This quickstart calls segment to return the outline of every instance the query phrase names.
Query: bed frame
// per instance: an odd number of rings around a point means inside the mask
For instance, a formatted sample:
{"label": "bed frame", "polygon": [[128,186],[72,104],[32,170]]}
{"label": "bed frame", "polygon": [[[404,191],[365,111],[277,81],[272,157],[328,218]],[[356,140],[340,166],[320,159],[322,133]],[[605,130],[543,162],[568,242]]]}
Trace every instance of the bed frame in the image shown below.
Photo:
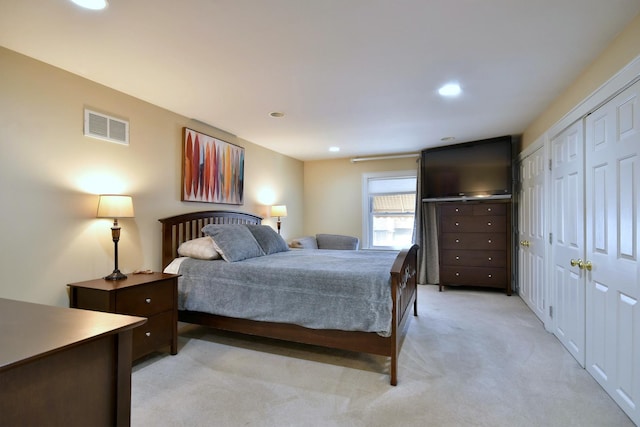
{"label": "bed frame", "polygon": [[[417,244],[410,248],[400,251],[390,271],[393,303],[392,316],[392,329],[390,337],[384,337],[372,332],[365,332],[312,329],[290,324],[256,321],[189,311],[179,311],[179,321],[202,325],[222,330],[344,350],[386,356],[390,358],[390,383],[395,386],[397,382],[398,360],[402,339],[410,318],[412,305],[413,315],[417,317]],[[162,223],[162,262],[163,270],[177,255],[177,248],[182,242],[203,236],[201,229],[208,224],[260,224],[263,218],[248,213],[229,211],[200,211],[166,218],[158,220]]]}

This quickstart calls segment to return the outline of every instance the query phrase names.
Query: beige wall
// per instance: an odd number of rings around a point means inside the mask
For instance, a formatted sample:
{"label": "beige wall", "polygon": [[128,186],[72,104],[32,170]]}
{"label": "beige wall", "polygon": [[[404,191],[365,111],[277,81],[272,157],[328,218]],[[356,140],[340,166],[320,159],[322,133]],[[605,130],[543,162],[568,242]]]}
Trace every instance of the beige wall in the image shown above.
{"label": "beige wall", "polygon": [[590,95],[629,63],[640,55],[640,15],[638,15],[615,39],[608,47],[590,66],[586,68],[576,80],[561,94],[551,104],[524,132],[522,148],[526,148],[535,141],[573,108]]}
{"label": "beige wall", "polygon": [[403,158],[405,159],[381,160],[351,163],[349,159],[314,161],[304,162],[304,235],[314,235],[318,233],[330,233],[357,236],[362,240],[362,177],[364,173],[394,171],[417,170],[417,158]]}
{"label": "beige wall", "polygon": [[[100,277],[113,271],[113,245],[110,234],[110,220],[95,218],[98,194],[111,192],[132,194],[134,198],[135,219],[122,219],[119,265],[122,271],[160,268],[160,218],[193,210],[220,209],[240,210],[266,216],[268,204],[286,203],[290,211],[282,231],[285,237],[302,234],[303,228],[303,163],[226,134],[202,124],[0,47],[0,201],[0,234],[2,242],[0,297],[64,306],[68,304],[66,284]],[[185,126],[245,147],[245,204],[241,206],[180,202],[181,146],[182,130]],[[130,143],[128,147],[83,136],[83,110],[86,106],[130,121]],[[268,217],[264,223],[275,226],[275,221]]]}

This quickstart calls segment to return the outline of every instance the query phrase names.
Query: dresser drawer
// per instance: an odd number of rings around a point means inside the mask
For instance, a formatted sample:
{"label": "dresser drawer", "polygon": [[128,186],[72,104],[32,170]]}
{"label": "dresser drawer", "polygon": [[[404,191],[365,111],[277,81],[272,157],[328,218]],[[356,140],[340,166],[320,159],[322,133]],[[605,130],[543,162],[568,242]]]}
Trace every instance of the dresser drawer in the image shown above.
{"label": "dresser drawer", "polygon": [[506,287],[507,281],[506,268],[463,267],[442,267],[440,270],[440,285],[467,285],[476,286],[501,287]]}
{"label": "dresser drawer", "polygon": [[459,232],[463,233],[476,232],[485,233],[500,232],[504,233],[506,229],[506,217],[502,216],[465,216],[459,217],[454,216],[450,217],[444,217],[440,219],[441,227],[442,232]]}
{"label": "dresser drawer", "polygon": [[505,233],[442,233],[440,237],[440,249],[443,250],[449,249],[458,250],[505,250],[507,237]]}
{"label": "dresser drawer", "polygon": [[174,309],[174,279],[169,279],[147,284],[123,289],[119,290],[116,295],[116,312],[124,314],[129,314],[148,317],[161,312]]}
{"label": "dresser drawer", "polygon": [[149,317],[146,323],[134,329],[133,334],[133,351],[132,356],[134,360],[151,352],[163,346],[168,346],[172,344],[172,335],[173,331],[172,322],[172,312],[169,311]]}
{"label": "dresser drawer", "polygon": [[443,250],[441,253],[440,264],[443,266],[459,266],[482,267],[506,267],[506,251],[476,250]]}
{"label": "dresser drawer", "polygon": [[473,205],[469,204],[454,203],[456,204],[443,203],[439,206],[439,210],[442,217],[449,216],[473,215]]}
{"label": "dresser drawer", "polygon": [[490,215],[499,216],[505,216],[507,212],[507,204],[501,203],[485,203],[473,205],[473,215],[478,216]]}

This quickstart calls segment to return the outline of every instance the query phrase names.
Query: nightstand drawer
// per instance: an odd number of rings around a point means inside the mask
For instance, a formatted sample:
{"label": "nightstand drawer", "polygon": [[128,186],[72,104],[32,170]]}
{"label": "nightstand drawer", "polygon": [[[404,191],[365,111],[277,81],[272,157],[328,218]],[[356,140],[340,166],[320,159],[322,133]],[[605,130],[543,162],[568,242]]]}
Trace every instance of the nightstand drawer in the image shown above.
{"label": "nightstand drawer", "polygon": [[173,279],[169,279],[143,285],[140,285],[119,290],[116,295],[116,312],[124,314],[134,314],[139,316],[148,317],[161,312],[174,309],[174,283]]}
{"label": "nightstand drawer", "polygon": [[166,312],[153,316],[149,317],[146,323],[134,329],[133,334],[133,360],[138,358],[164,346],[168,346],[172,344],[172,312]]}
{"label": "nightstand drawer", "polygon": [[155,272],[150,274],[131,274],[125,279],[118,281],[99,279],[69,284],[70,292],[70,307],[77,308],[104,311],[115,313],[134,315],[148,318],[147,324],[133,330],[133,360],[169,345],[171,354],[177,354],[177,287],[178,275],[167,274]]}

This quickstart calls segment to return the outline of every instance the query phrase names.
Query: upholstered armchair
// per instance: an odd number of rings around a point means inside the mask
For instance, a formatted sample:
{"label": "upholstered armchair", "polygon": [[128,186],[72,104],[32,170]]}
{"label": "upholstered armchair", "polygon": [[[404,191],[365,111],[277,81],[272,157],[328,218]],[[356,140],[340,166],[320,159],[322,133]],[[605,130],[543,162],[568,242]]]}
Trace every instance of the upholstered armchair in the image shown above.
{"label": "upholstered armchair", "polygon": [[294,239],[289,243],[290,248],[309,249],[322,249],[345,250],[359,250],[359,238],[351,236],[331,234],[317,234],[314,236],[306,236]]}

